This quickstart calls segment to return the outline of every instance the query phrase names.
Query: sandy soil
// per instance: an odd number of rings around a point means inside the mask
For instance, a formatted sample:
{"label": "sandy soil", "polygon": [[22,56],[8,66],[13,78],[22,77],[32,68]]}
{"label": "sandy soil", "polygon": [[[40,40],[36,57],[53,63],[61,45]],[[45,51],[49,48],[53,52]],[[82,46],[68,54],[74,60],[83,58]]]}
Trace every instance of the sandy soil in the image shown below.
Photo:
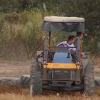
{"label": "sandy soil", "polygon": [[30,70],[31,62],[13,62],[9,61],[11,62],[7,61],[0,61],[0,77],[5,77],[3,76],[8,77],[6,76],[10,77],[8,76],[12,77],[10,76],[15,77],[19,77],[24,74],[29,74]]}
{"label": "sandy soil", "polygon": [[96,66],[95,64],[94,73],[95,71],[95,76],[100,77],[100,64],[99,62]]}

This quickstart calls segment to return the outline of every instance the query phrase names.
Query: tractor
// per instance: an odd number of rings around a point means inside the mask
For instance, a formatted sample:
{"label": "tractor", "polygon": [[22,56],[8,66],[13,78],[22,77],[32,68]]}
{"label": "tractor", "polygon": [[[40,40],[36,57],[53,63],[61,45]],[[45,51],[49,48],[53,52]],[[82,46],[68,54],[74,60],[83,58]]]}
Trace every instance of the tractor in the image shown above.
{"label": "tractor", "polygon": [[[82,93],[87,94],[85,95],[92,96],[94,93],[94,89],[95,85],[94,80],[94,67],[92,61],[89,56],[89,52],[82,52],[81,39],[82,41],[81,34],[85,34],[85,20],[84,18],[76,17],[68,17],[50,16],[45,16],[44,19],[42,26],[42,28],[43,30],[48,32],[48,37],[46,36],[44,40],[44,50],[42,51],[37,51],[37,57],[35,62],[36,63],[32,65],[30,71],[30,95],[42,95],[43,93],[43,89],[45,89],[50,90],[48,89],[59,91],[57,90],[64,91],[73,91],[71,90],[78,91],[82,91]],[[61,31],[65,31],[64,35],[69,33],[74,32],[76,33],[76,46],[73,48],[77,48],[76,49],[75,53],[74,51],[75,57],[73,58],[73,53],[69,51],[69,47],[63,47],[51,46],[51,36],[53,32],[58,32]],[[75,59],[74,62],[72,59]],[[53,52],[52,50],[53,48]]]}

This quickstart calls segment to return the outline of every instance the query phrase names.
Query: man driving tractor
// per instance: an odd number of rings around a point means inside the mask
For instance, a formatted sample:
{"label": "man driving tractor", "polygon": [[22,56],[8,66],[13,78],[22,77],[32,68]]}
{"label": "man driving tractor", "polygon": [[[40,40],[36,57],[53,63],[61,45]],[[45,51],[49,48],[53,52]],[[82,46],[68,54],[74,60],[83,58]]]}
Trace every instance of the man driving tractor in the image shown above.
{"label": "man driving tractor", "polygon": [[[58,44],[57,47],[63,46],[62,47],[69,47],[69,52],[70,50],[76,51],[76,48],[74,48],[75,47],[73,43],[74,43],[75,40],[75,36],[72,35],[72,36],[70,36],[68,37],[68,41],[63,41]],[[72,47],[73,47],[73,48]]]}

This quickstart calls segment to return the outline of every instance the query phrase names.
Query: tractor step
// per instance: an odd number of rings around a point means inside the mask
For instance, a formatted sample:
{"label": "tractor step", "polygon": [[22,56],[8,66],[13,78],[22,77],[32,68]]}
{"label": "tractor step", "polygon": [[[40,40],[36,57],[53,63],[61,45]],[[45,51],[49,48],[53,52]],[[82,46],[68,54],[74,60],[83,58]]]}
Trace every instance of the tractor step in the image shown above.
{"label": "tractor step", "polygon": [[43,86],[43,89],[48,90],[53,90],[57,91],[55,90],[60,91],[58,90],[63,91],[69,91],[74,90],[75,91],[79,91],[83,89],[83,87],[77,86],[66,87],[62,87],[52,86]]}

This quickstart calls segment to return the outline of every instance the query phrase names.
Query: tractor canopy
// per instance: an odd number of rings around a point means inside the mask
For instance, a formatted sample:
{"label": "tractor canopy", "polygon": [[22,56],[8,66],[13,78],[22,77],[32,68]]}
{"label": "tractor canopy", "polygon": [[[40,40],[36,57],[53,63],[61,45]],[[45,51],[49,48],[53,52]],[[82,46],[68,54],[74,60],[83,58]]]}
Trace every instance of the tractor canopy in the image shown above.
{"label": "tractor canopy", "polygon": [[44,16],[44,21],[42,27],[42,29],[49,32],[58,31],[62,31],[73,32],[73,31],[85,33],[85,19],[84,18],[76,17],[65,17],[51,16],[46,16],[45,18]]}

